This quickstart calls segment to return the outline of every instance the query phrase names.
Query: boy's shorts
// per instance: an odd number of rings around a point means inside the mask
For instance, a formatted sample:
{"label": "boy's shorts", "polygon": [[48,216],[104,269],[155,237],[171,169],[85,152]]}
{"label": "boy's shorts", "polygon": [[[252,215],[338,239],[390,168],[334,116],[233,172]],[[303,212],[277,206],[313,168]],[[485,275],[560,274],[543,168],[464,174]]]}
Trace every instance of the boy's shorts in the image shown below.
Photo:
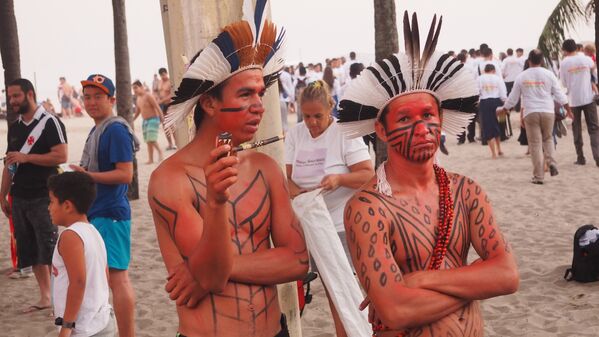
{"label": "boy's shorts", "polygon": [[101,235],[105,244],[107,252],[107,263],[109,268],[120,270],[127,270],[130,262],[131,242],[131,220],[116,220],[108,218],[98,217],[97,218],[89,219]]}

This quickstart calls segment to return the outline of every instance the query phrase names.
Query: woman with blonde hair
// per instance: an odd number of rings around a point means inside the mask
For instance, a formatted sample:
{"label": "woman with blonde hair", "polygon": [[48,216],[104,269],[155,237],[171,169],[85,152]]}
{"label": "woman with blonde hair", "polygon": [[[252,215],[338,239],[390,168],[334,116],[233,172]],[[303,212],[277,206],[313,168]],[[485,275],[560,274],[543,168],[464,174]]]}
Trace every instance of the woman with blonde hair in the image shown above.
{"label": "woman with blonde hair", "polygon": [[[349,261],[351,261],[345,237],[345,231],[343,221],[343,212],[346,203],[356,191],[374,175],[373,165],[367,148],[362,139],[355,139],[349,140],[344,138],[335,118],[331,114],[335,103],[329,92],[328,85],[320,79],[309,84],[301,94],[300,103],[303,122],[297,124],[289,130],[285,141],[286,149],[286,168],[290,195],[292,199],[300,194],[318,188],[323,188],[323,197]],[[327,291],[327,295],[334,321],[337,336],[347,336],[343,325]],[[312,268],[314,272],[319,269],[329,268],[329,266],[318,266],[312,261]],[[325,289],[331,289],[332,285],[324,284]]]}

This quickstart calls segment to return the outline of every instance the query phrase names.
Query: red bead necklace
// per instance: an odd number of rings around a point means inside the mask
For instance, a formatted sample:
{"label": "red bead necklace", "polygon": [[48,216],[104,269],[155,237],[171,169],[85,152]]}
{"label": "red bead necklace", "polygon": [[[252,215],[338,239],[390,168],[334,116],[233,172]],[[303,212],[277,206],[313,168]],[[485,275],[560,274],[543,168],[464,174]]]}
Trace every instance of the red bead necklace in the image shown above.
{"label": "red bead necklace", "polygon": [[[446,254],[452,227],[454,211],[450,188],[450,183],[449,178],[445,170],[437,165],[435,163],[433,166],[439,189],[439,215],[437,239],[433,251],[428,270],[439,270]],[[389,330],[388,328],[381,324],[375,325],[373,323],[373,337],[380,331]],[[397,335],[397,337],[406,337],[410,330],[405,330]]]}

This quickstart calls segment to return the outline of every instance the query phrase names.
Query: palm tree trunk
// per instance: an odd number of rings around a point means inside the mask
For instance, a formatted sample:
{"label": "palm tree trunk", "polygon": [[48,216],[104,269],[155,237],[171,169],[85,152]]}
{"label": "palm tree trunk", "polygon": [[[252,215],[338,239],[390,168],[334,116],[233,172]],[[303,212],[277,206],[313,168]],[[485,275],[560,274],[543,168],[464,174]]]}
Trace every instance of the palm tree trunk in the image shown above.
{"label": "palm tree trunk", "polygon": [[[378,61],[388,57],[398,52],[398,34],[396,20],[395,0],[374,0],[375,32],[375,59]],[[375,144],[375,152],[376,156],[375,161],[375,167],[377,167],[387,159],[386,144],[377,138]]]}
{"label": "palm tree trunk", "polygon": [[[21,77],[20,66],[20,56],[18,34],[13,0],[0,0],[0,51],[4,72],[4,79],[5,87],[12,81]],[[7,116],[8,128],[17,118],[16,113],[12,111],[9,105],[8,96],[7,97]]]}
{"label": "palm tree trunk", "polygon": [[[131,126],[133,126],[132,103],[131,80],[130,71],[126,17],[125,0],[112,0],[113,12],[114,38],[116,81],[116,92],[117,114],[127,120]],[[133,163],[134,167],[133,179],[128,190],[128,199],[135,200],[139,199],[139,187],[138,180],[137,161],[134,153]]]}

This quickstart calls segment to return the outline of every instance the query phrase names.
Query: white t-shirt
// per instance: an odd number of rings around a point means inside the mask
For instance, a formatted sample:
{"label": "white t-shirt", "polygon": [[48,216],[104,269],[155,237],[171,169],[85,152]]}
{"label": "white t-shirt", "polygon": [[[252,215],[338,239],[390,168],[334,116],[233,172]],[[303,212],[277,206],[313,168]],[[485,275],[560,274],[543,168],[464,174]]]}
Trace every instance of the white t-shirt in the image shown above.
{"label": "white t-shirt", "polygon": [[486,73],[478,77],[478,85],[480,94],[479,99],[481,100],[491,98],[499,98],[505,101],[507,97],[507,93],[505,84],[503,80],[499,78],[496,74],[488,74]]}
{"label": "white t-shirt", "polygon": [[593,94],[591,82],[591,70],[594,66],[592,59],[582,54],[578,54],[573,56],[568,56],[563,59],[560,65],[560,77],[564,85],[567,89],[571,107],[577,107],[589,104],[593,101]]}
{"label": "white t-shirt", "polygon": [[[70,336],[77,337],[86,337],[94,335],[104,329],[109,322],[111,309],[109,302],[109,289],[106,271],[107,267],[107,254],[103,239],[92,224],[77,221],[62,232],[61,236],[67,231],[73,231],[81,238],[84,248],[86,272],[86,280],[84,296],[77,316],[75,328]],[[54,281],[53,293],[54,317],[63,317],[66,305],[69,280],[64,261],[58,250],[59,238],[55,247],[52,260],[52,273]]]}
{"label": "white t-shirt", "polygon": [[522,99],[522,106],[524,110],[524,117],[530,113],[537,112],[554,113],[554,100],[562,105],[567,103],[568,99],[560,85],[556,76],[550,71],[542,67],[533,67],[524,71],[517,77],[512,90],[504,106],[505,108],[510,109],[515,106],[520,98]]}
{"label": "white t-shirt", "polygon": [[512,55],[508,57],[502,62],[504,82],[514,82],[516,78],[523,70],[523,65],[518,58]]}
{"label": "white t-shirt", "polygon": [[[304,122],[297,124],[289,130],[285,140],[286,154],[286,164],[292,165],[292,174],[291,178],[301,189],[309,189],[317,187],[325,175],[350,173],[349,166],[371,159],[366,146],[361,138],[347,140],[343,136],[335,118],[333,122],[319,137],[313,138]],[[344,231],[343,218],[343,212],[345,205],[354,193],[354,189],[341,186],[335,190],[324,194],[324,199],[336,228],[338,232]]]}

